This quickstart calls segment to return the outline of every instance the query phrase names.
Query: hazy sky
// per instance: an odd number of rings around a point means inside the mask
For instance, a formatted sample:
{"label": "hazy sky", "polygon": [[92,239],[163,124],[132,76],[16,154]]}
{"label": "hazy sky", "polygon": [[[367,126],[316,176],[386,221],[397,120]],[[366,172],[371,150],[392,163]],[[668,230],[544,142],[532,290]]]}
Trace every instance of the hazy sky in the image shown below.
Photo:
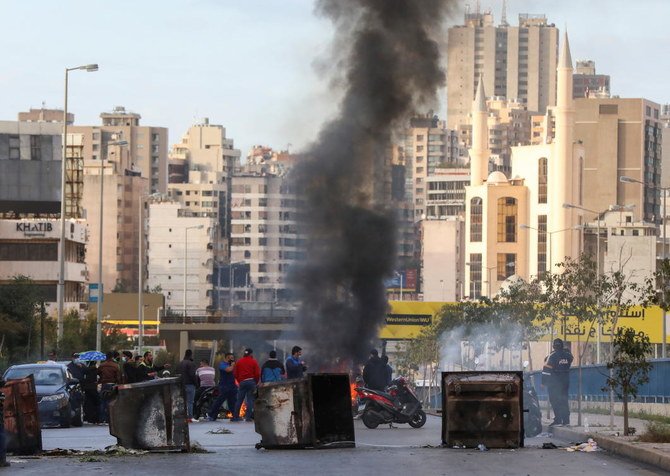
{"label": "hazy sky", "polygon": [[[62,108],[64,68],[95,62],[101,66],[97,73],[73,72],[70,76],[69,110],[75,113],[77,125],[100,124],[99,114],[119,104],[142,115],[142,124],[169,127],[170,143],[175,143],[196,119],[209,116],[211,123],[222,124],[245,156],[251,144],[263,144],[282,149],[291,142],[293,151],[310,142],[322,121],[336,112],[337,96],[314,66],[326,62],[332,30],[328,21],[313,16],[314,2],[310,0],[36,0],[0,0],[3,22],[0,34],[3,56],[0,71],[0,120],[16,120],[17,113],[45,103],[47,107]],[[667,52],[670,36],[666,24],[670,14],[670,0],[507,0],[508,23],[516,26],[518,13],[543,13],[563,31],[567,25],[574,59],[594,59],[599,73],[612,75],[612,92],[623,97],[644,97],[660,103],[670,102],[667,86],[670,70]],[[502,0],[481,0],[482,9],[491,8],[499,22]],[[466,2],[459,2],[452,24],[461,23]],[[446,107],[436,104],[436,111],[442,116]]]}

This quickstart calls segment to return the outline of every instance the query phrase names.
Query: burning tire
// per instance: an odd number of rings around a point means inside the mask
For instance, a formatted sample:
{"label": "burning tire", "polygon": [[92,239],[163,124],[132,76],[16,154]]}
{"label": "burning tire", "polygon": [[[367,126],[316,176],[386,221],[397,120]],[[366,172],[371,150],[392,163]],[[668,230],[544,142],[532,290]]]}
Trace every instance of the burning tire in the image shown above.
{"label": "burning tire", "polygon": [[419,410],[413,417],[410,421],[408,421],[409,425],[414,428],[421,428],[426,423],[427,417],[424,411],[423,410]]}

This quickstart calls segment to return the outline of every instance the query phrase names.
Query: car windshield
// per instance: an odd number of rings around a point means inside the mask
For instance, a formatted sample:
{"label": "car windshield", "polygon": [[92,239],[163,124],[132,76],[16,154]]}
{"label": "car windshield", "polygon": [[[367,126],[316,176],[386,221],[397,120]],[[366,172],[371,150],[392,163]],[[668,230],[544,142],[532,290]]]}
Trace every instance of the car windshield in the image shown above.
{"label": "car windshield", "polygon": [[34,374],[35,385],[62,385],[65,383],[62,369],[51,366],[49,367],[36,366],[32,367],[26,367],[9,369],[5,376],[5,380],[14,379],[18,379],[26,377],[31,374]]}

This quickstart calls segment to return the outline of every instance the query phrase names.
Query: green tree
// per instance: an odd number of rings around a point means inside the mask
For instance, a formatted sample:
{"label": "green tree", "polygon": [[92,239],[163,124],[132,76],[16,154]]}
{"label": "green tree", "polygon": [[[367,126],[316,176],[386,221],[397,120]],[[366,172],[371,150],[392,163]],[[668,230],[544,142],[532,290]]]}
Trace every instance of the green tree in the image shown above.
{"label": "green tree", "polygon": [[652,367],[651,363],[647,361],[647,357],[650,353],[652,348],[648,336],[636,333],[634,329],[627,327],[617,329],[614,339],[614,351],[607,365],[611,372],[607,380],[607,387],[602,390],[611,389],[622,399],[623,405],[624,427],[624,435],[629,435],[628,406],[628,397],[636,397],[640,385],[649,381],[649,373]]}
{"label": "green tree", "polygon": [[[642,291],[643,295],[644,305],[658,305],[663,311],[663,324],[665,328],[666,315],[670,309],[670,259],[666,258],[661,263],[656,272],[646,280],[644,287]],[[665,358],[668,355],[661,355]]]}
{"label": "green tree", "polygon": [[37,322],[36,316],[41,298],[41,294],[39,289],[31,278],[21,275],[17,275],[12,278],[9,283],[0,287],[0,357],[7,363],[29,361],[36,356],[39,348]]}

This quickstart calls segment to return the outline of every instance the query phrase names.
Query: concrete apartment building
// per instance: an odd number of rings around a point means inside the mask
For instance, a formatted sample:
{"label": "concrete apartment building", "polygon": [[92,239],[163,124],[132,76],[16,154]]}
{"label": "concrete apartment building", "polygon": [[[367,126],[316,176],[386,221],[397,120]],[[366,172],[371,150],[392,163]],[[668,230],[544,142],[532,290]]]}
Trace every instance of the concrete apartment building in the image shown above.
{"label": "concrete apartment building", "polygon": [[425,215],[426,189],[426,180],[436,169],[459,165],[459,153],[458,138],[455,131],[447,129],[446,124],[431,113],[411,118],[409,126],[406,130],[399,151],[398,162],[405,164],[405,181],[409,199],[414,205],[414,220],[418,221]]}
{"label": "concrete apartment building", "polygon": [[[490,158],[489,171],[498,170],[510,175],[511,171],[511,147],[530,144],[531,132],[531,115],[527,110],[524,104],[516,100],[510,100],[499,97],[493,97],[486,99],[489,115],[487,120],[488,126],[489,148],[491,152]],[[470,120],[468,123],[459,126],[459,139],[462,151],[467,151],[472,145],[472,125]]]}
{"label": "concrete apartment building", "polygon": [[596,69],[595,62],[591,60],[582,60],[576,62],[575,72],[573,76],[573,98],[598,97],[610,97],[610,75],[596,74]]}
{"label": "concrete apartment building", "polygon": [[453,302],[462,299],[464,295],[464,278],[465,222],[463,216],[452,216],[437,220],[428,219],[421,222],[422,234],[421,271],[423,297],[423,301],[430,301]]}
{"label": "concrete apartment building", "polygon": [[298,210],[297,198],[290,185],[288,178],[269,175],[249,175],[234,175],[232,182],[231,211],[231,263],[245,263],[249,268],[248,289],[235,286],[232,293],[233,304],[242,300],[282,302],[288,298],[288,286],[285,280],[285,275],[289,268],[296,260],[301,258],[302,248],[297,228],[296,214]]}
{"label": "concrete apartment building", "polygon": [[434,174],[426,179],[426,208],[425,219],[430,220],[435,220],[446,219],[449,217],[463,216],[465,212],[465,187],[470,184],[470,172],[469,168],[456,168],[452,169],[437,169]]}
{"label": "concrete apartment building", "polygon": [[[149,180],[133,167],[128,147],[104,143],[97,159],[84,159],[83,192],[82,204],[88,225],[89,240],[88,245],[88,261],[91,281],[96,283],[99,278],[100,214],[103,213],[102,254],[102,280],[104,292],[110,292],[116,288],[125,292],[137,292],[139,285],[140,239],[140,211],[143,207],[143,202],[148,194]],[[102,179],[104,196],[101,203],[100,190]],[[146,240],[141,246],[146,250]]]}
{"label": "concrete apartment building", "polygon": [[202,316],[206,311],[212,311],[212,278],[214,270],[214,253],[212,244],[216,231],[216,218],[192,216],[184,206],[175,201],[167,199],[151,202],[149,206],[148,231],[147,270],[146,286],[151,290],[159,286],[165,298],[166,311],[181,315],[195,315]]}
{"label": "concrete apartment building", "polygon": [[464,23],[448,29],[447,54],[447,128],[457,129],[459,125],[467,123],[479,78],[483,78],[485,90],[492,96],[521,101],[531,113],[544,113],[547,107],[556,104],[556,69],[558,54],[558,29],[548,21],[545,15],[519,14],[519,26],[510,26],[503,15],[500,25],[495,26],[492,12],[465,13]]}
{"label": "concrete apartment building", "polygon": [[[663,126],[660,120],[660,105],[646,99],[634,98],[583,98],[575,100],[575,140],[579,141],[585,149],[584,164],[584,182],[588,184],[588,192],[583,195],[583,206],[597,212],[608,209],[610,205],[635,205],[635,217],[644,221],[659,223],[661,218],[661,197],[656,188],[661,185],[661,155]],[[618,178],[625,175],[646,183],[647,185],[621,183]],[[588,221],[593,217],[586,217]]]}
{"label": "concrete apartment building", "polygon": [[69,126],[69,132],[82,134],[84,146],[83,156],[92,160],[99,160],[106,151],[108,142],[121,139],[128,142],[127,148],[132,168],[140,172],[141,176],[149,180],[149,193],[166,193],[168,180],[168,162],[167,158],[168,142],[168,128],[140,125],[141,114],[128,111],[123,106],[117,106],[110,112],[101,112],[102,125],[96,126]]}
{"label": "concrete apartment building", "polygon": [[62,123],[10,121],[0,121],[0,218],[14,218],[36,216],[53,218],[60,216],[61,182],[62,134],[63,130]]}
{"label": "concrete apartment building", "polygon": [[[28,219],[0,219],[0,286],[9,283],[14,276],[22,275],[31,278],[39,288],[45,301],[47,312],[51,314],[57,312],[58,277],[60,272],[59,255],[60,231],[60,220],[51,218],[32,218]],[[64,305],[66,311],[72,309],[79,311],[85,309],[88,300],[86,254],[87,226],[83,221],[67,219],[66,223],[65,244],[65,267],[64,282],[65,286]]]}

